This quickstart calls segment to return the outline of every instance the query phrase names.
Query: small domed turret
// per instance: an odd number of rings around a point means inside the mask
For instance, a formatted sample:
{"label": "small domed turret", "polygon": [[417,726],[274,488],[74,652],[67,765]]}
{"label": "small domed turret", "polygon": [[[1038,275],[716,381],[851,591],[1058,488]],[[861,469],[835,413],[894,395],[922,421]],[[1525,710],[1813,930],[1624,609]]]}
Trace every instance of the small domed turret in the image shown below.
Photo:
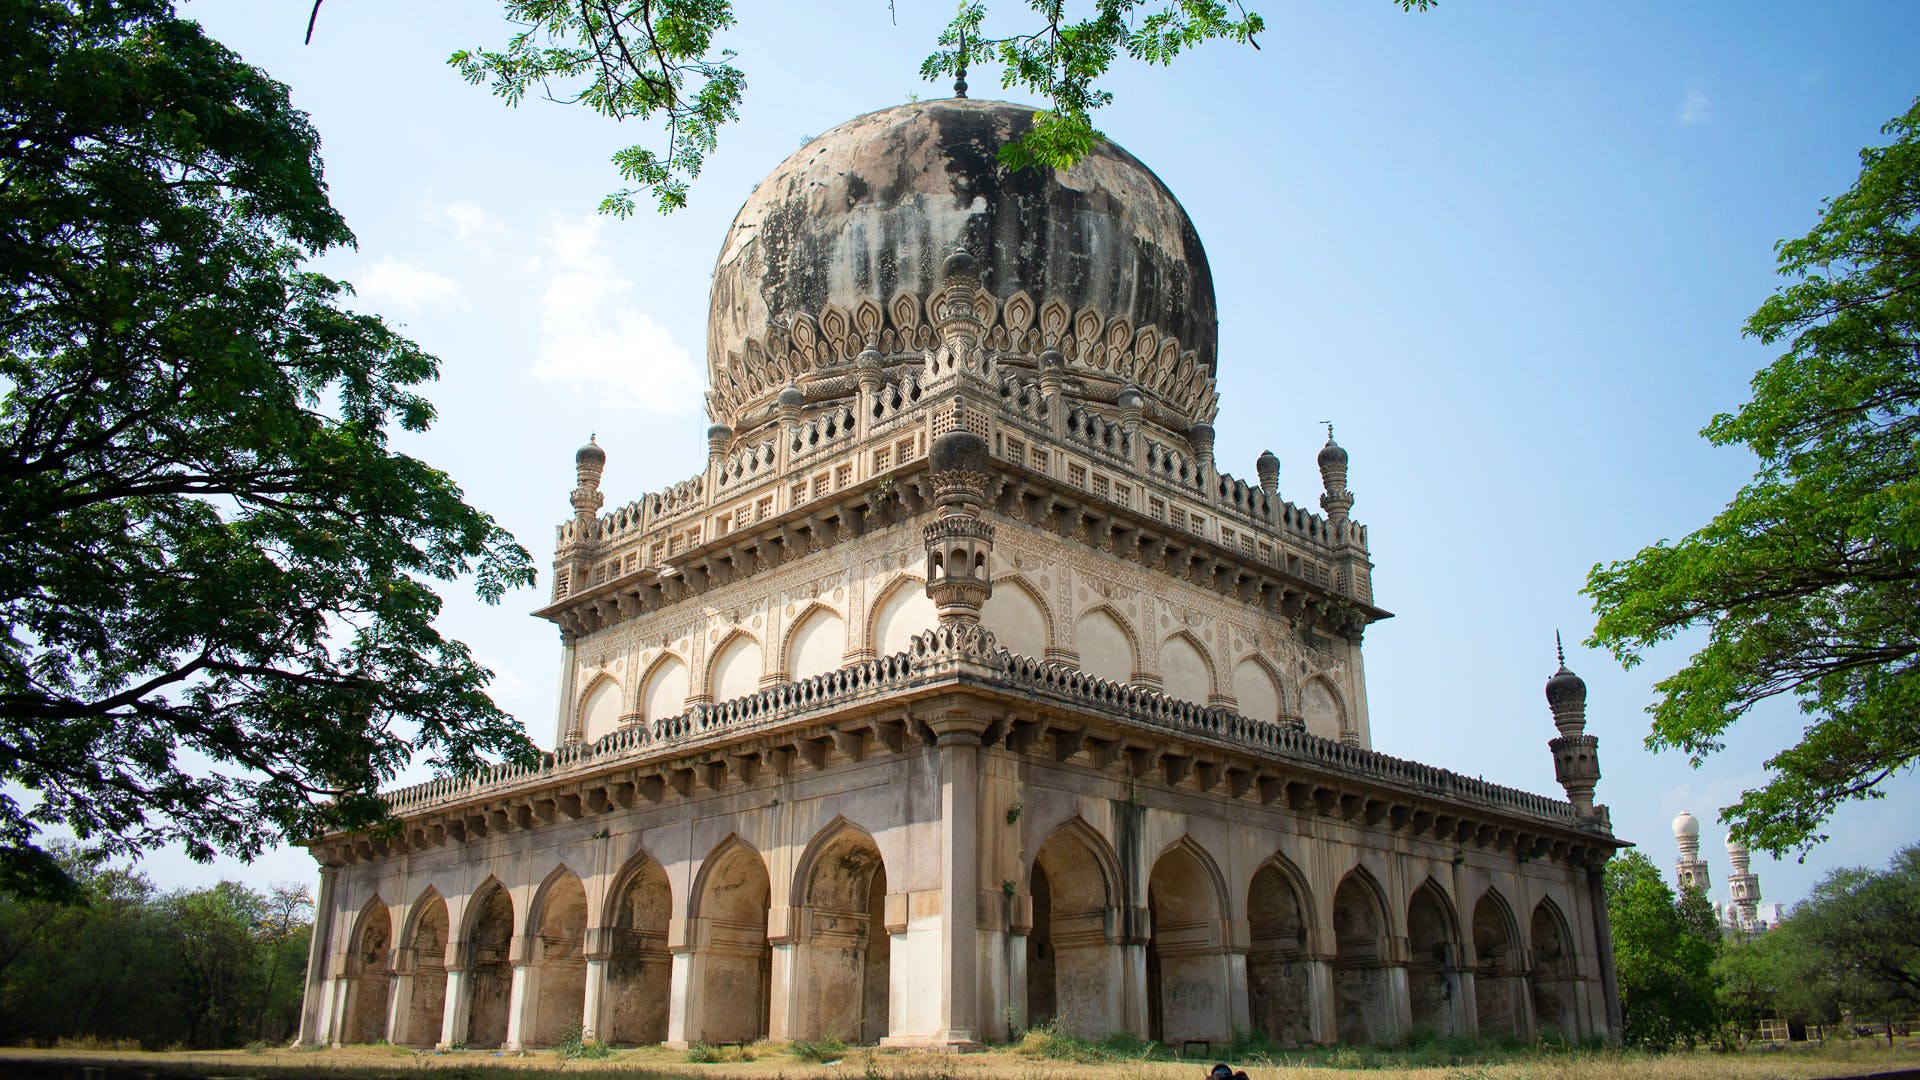
{"label": "small domed turret", "polygon": [[604,466],[606,459],[605,451],[598,446],[596,437],[590,436],[590,442],[583,446],[576,452],[576,466]]}
{"label": "small domed turret", "polygon": [[1545,691],[1548,703],[1557,713],[1565,707],[1576,706],[1584,707],[1587,691],[1584,681],[1566,667],[1563,647],[1556,631],[1556,649],[1558,660],[1558,670],[1547,680]]}
{"label": "small domed turret", "polygon": [[1700,832],[1700,825],[1697,819],[1689,812],[1683,810],[1672,821],[1673,834],[1676,839],[1697,838]]}
{"label": "small domed turret", "polygon": [[1328,440],[1317,456],[1317,463],[1323,471],[1335,468],[1345,469],[1349,463],[1349,454],[1335,441],[1331,424],[1328,424]]}
{"label": "small domed turret", "polygon": [[799,408],[804,404],[805,398],[804,393],[796,386],[790,384],[778,393],[777,402],[780,406],[788,408]]}
{"label": "small domed turret", "polygon": [[1256,472],[1262,490],[1269,496],[1276,494],[1280,468],[1279,459],[1271,450],[1262,452],[1256,462]]}
{"label": "small domed turret", "polygon": [[931,445],[928,455],[932,473],[956,472],[984,473],[989,469],[989,452],[985,440],[968,431],[958,430],[939,436]]}

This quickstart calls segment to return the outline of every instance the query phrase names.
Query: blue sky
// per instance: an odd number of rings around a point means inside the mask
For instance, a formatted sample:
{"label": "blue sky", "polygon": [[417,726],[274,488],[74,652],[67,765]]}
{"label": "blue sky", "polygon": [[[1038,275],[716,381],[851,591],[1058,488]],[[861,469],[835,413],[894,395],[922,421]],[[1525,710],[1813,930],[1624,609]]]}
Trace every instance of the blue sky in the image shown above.
{"label": "blue sky", "polygon": [[[1377,749],[1556,795],[1546,741],[1553,733],[1542,693],[1557,628],[1577,643],[1593,623],[1579,589],[1590,566],[1702,525],[1752,473],[1752,459],[1697,437],[1711,415],[1737,407],[1770,352],[1739,336],[1740,323],[1774,287],[1772,244],[1812,226],[1822,200],[1853,182],[1859,152],[1920,93],[1920,8],[1908,3],[1450,3],[1414,16],[1383,0],[1262,3],[1261,50],[1214,45],[1164,71],[1121,65],[1100,127],[1157,172],[1191,213],[1210,256],[1221,310],[1219,460],[1248,479],[1263,448],[1280,455],[1282,495],[1312,505],[1319,491],[1312,459],[1331,417],[1351,455],[1356,518],[1371,526],[1377,601],[1397,615],[1368,633],[1366,663]],[[692,475],[703,463],[706,288],[727,222],[758,180],[805,140],[860,112],[949,91],[916,78],[949,4],[877,0],[829,5],[740,1],[731,46],[749,77],[743,120],[728,129],[683,212],[612,221],[592,212],[615,181],[607,155],[654,133],[540,101],[509,110],[444,65],[454,48],[501,44],[507,28],[489,3],[327,1],[312,46],[302,46],[307,0],[188,0],[181,11],[286,84],[320,130],[333,196],[361,242],[325,265],[442,359],[438,425],[406,448],[448,470],[542,562],[542,586],[491,608],[452,594],[442,624],[497,670],[496,698],[550,744],[558,669],[557,633],[525,614],[543,597],[554,526],[567,517],[572,451],[593,431],[610,456],[604,487],[613,506]],[[1568,662],[1585,677],[1616,831],[1671,866],[1670,819],[1682,808],[1699,815],[1718,893],[1725,895],[1718,809],[1761,780],[1763,759],[1795,740],[1802,721],[1791,703],[1773,703],[1741,723],[1703,768],[1643,748],[1652,683],[1685,661],[1683,640],[1626,673],[1602,653],[1574,647]],[[1831,866],[1876,863],[1920,836],[1920,780],[1911,772],[1888,785],[1888,799],[1845,809],[1805,864],[1754,858],[1767,900],[1794,901]],[[309,878],[312,863],[296,849],[245,867],[157,854],[146,867],[164,885]],[[1000,96],[995,70],[972,74],[973,97]]]}

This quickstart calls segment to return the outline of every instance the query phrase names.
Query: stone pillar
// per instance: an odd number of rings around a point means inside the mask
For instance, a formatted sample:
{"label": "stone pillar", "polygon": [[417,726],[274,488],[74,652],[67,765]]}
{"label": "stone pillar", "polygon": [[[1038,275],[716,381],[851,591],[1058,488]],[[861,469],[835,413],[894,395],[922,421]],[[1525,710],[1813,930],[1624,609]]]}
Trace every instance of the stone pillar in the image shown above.
{"label": "stone pillar", "polygon": [[1455,973],[1455,993],[1453,1003],[1453,1020],[1456,1031],[1476,1038],[1479,1033],[1479,1019],[1477,1014],[1476,975],[1470,970],[1462,969]]}
{"label": "stone pillar", "polygon": [[603,1016],[607,970],[607,958],[603,956],[589,956],[586,960],[586,972],[582,1019],[582,1041],[601,1041],[605,1025]]}
{"label": "stone pillar", "polygon": [[530,1015],[537,1006],[535,1000],[534,971],[524,955],[517,957],[512,967],[506,1037],[501,1049],[519,1050],[524,1048],[526,1036],[530,1028]]}
{"label": "stone pillar", "polygon": [[575,708],[577,643],[574,635],[566,631],[561,631],[562,652],[557,704],[555,744],[556,748],[564,747],[570,743],[583,740],[583,734],[575,730],[579,719]]}
{"label": "stone pillar", "polygon": [[1244,945],[1235,944],[1223,956],[1223,963],[1227,1000],[1227,1033],[1252,1028],[1250,999],[1248,991],[1247,954]]}
{"label": "stone pillar", "polygon": [[667,1039],[665,1045],[671,1048],[684,1049],[690,1045],[690,1034],[698,1015],[698,1003],[694,992],[693,971],[695,957],[688,946],[686,919],[675,918],[671,921],[669,946],[671,953],[670,992]]}
{"label": "stone pillar", "polygon": [[1332,1045],[1338,1042],[1337,1009],[1332,966],[1326,959],[1314,959],[1308,962],[1310,992],[1309,1008],[1314,1032],[1313,1037],[1315,1042],[1324,1045]]}
{"label": "stone pillar", "polygon": [[1613,944],[1607,911],[1604,884],[1604,862],[1587,868],[1588,904],[1594,924],[1595,952],[1598,964],[1608,1030],[1606,1036],[1609,1043],[1619,1045],[1624,1039],[1624,1023],[1619,994]]}
{"label": "stone pillar", "polygon": [[[405,1045],[413,1040],[410,1030],[411,1000],[414,978],[411,963],[407,960],[411,952],[395,951],[399,959],[390,977],[388,996],[388,1013],[385,1028],[388,1041],[396,1045]],[[402,970],[401,964],[407,965]]]}
{"label": "stone pillar", "polygon": [[776,904],[769,912],[769,939],[770,949],[768,1038],[776,1042],[799,1038],[800,974],[806,961],[806,946],[800,943],[795,932],[804,924],[808,911]]}
{"label": "stone pillar", "polygon": [[467,1033],[470,1015],[471,999],[468,973],[463,957],[459,965],[450,964],[446,970],[446,995],[443,1008],[442,1028],[436,1048],[445,1051],[463,1043]]}
{"label": "stone pillar", "polygon": [[[325,1038],[328,1046],[338,1047],[344,1044],[345,1027],[350,1022],[353,981],[345,976],[344,971],[336,968],[328,983],[328,1014],[325,1024]],[[336,960],[344,961],[344,957],[337,957]]]}
{"label": "stone pillar", "polygon": [[338,867],[323,864],[319,870],[320,878],[315,905],[315,929],[311,936],[299,1031],[295,1045],[308,1046],[323,1042],[326,1037],[323,1020],[326,1010],[326,960],[333,917],[333,904]]}
{"label": "stone pillar", "polygon": [[1395,1042],[1404,1037],[1411,1029],[1411,1006],[1407,967],[1403,961],[1387,965],[1385,969],[1389,1000],[1388,1018],[1393,1026],[1385,1035],[1383,1042]]}
{"label": "stone pillar", "polygon": [[1116,948],[1119,969],[1116,990],[1120,997],[1119,1017],[1121,1029],[1143,1038],[1149,1034],[1149,1010],[1145,939],[1128,934]]}
{"label": "stone pillar", "polygon": [[956,710],[927,721],[936,738],[941,799],[941,960],[946,969],[941,988],[935,1043],[960,1049],[979,1045],[978,1001],[978,798],[980,741],[988,720]]}

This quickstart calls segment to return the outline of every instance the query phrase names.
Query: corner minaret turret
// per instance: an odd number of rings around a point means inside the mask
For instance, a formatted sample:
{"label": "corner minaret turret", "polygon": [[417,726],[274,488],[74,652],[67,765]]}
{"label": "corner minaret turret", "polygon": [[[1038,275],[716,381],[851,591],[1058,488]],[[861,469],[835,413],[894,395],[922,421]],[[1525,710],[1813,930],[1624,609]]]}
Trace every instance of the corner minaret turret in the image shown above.
{"label": "corner minaret turret", "polygon": [[[584,530],[596,521],[598,512],[604,504],[604,496],[599,489],[606,461],[605,451],[598,446],[596,437],[590,435],[590,442],[576,452],[576,486],[569,497],[577,520]],[[583,535],[583,539],[591,538]]]}
{"label": "corner minaret turret", "polygon": [[1677,883],[1682,890],[1691,889],[1707,890],[1710,885],[1710,874],[1707,862],[1699,858],[1699,821],[1692,815],[1684,810],[1673,819],[1672,827],[1679,857],[1675,866]]}
{"label": "corner minaret turret", "polygon": [[936,605],[940,625],[978,625],[982,606],[992,593],[992,552],[994,525],[981,516],[989,477],[989,449],[983,438],[964,430],[953,430],[933,440],[929,450],[930,478],[938,518],[925,526],[926,564],[926,592]]}
{"label": "corner minaret turret", "polygon": [[1732,868],[1729,881],[1732,904],[1737,910],[1738,926],[1744,930],[1752,930],[1757,923],[1758,907],[1761,897],[1758,876],[1750,871],[1750,856],[1746,846],[1730,834],[1724,843]]}
{"label": "corner minaret turret", "polygon": [[1354,501],[1353,493],[1347,488],[1349,455],[1335,440],[1332,423],[1327,422],[1328,439],[1318,455],[1317,460],[1323,480],[1324,492],[1319,501],[1327,516],[1328,521],[1336,527],[1347,520]]}
{"label": "corner minaret turret", "polygon": [[[1581,817],[1594,817],[1597,813],[1593,799],[1600,772],[1597,756],[1597,738],[1584,733],[1586,690],[1584,681],[1566,667],[1563,648],[1556,632],[1556,651],[1559,662],[1558,670],[1547,680],[1545,692],[1559,736],[1548,743],[1555,760],[1556,778]],[[1326,455],[1322,452],[1323,470]]]}

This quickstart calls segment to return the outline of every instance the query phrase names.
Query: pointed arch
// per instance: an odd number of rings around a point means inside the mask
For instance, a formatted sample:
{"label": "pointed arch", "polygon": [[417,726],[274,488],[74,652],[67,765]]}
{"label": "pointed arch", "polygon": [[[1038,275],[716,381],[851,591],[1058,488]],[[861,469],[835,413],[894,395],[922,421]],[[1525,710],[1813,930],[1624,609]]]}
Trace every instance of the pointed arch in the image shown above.
{"label": "pointed arch", "polygon": [[798,860],[790,887],[789,902],[795,906],[809,905],[809,883],[822,858],[826,856],[834,845],[851,836],[856,843],[863,842],[879,854],[878,844],[870,831],[841,814],[837,814],[815,832]]}
{"label": "pointed arch", "polygon": [[1529,984],[1535,1018],[1541,1038],[1553,1033],[1570,1042],[1582,1036],[1575,1008],[1574,983],[1577,973],[1572,937],[1566,917],[1551,897],[1543,897],[1535,906],[1529,925]]}
{"label": "pointed arch", "polygon": [[369,1043],[385,1040],[388,1035],[388,1009],[394,938],[391,911],[376,891],[363,905],[355,920],[354,930],[349,940],[348,973],[351,980],[344,1042]]}
{"label": "pointed arch", "polygon": [[1120,683],[1131,683],[1139,670],[1142,651],[1139,639],[1130,622],[1111,605],[1103,603],[1089,608],[1079,614],[1075,621],[1075,646],[1081,669],[1097,677]]}
{"label": "pointed arch", "polygon": [[1288,714],[1284,678],[1279,669],[1263,654],[1253,651],[1237,661],[1232,672],[1232,688],[1237,710],[1241,714],[1257,720],[1274,721]]}
{"label": "pointed arch", "polygon": [[1026,872],[1033,921],[1027,938],[1028,1026],[1055,1021],[1068,1033],[1082,1038],[1100,1038],[1121,1026],[1117,999],[1112,992],[1112,966],[1118,944],[1108,936],[1118,925],[1114,913],[1126,905],[1118,859],[1105,837],[1077,814],[1053,829],[1037,847]]}
{"label": "pointed arch", "polygon": [[1339,1041],[1356,1045],[1388,1041],[1397,1034],[1387,982],[1388,909],[1384,890],[1365,866],[1356,866],[1343,877],[1334,892],[1331,917],[1335,948],[1334,971],[1336,1031]]}
{"label": "pointed arch", "polygon": [[1520,1034],[1520,1019],[1515,992],[1517,983],[1525,968],[1518,947],[1519,935],[1511,907],[1498,889],[1489,886],[1475,903],[1470,934],[1476,1010],[1479,1032],[1484,1037]]}
{"label": "pointed arch", "polygon": [[1174,698],[1203,705],[1219,693],[1217,670],[1211,656],[1211,651],[1201,640],[1186,629],[1180,629],[1164,639],[1159,650],[1159,672],[1163,692]]}
{"label": "pointed arch", "polygon": [[1187,835],[1165,846],[1152,863],[1148,881],[1149,936],[1146,948],[1149,1038],[1178,1047],[1190,1041],[1223,1041],[1231,1036],[1231,1006],[1226,990],[1224,915],[1227,909],[1224,880],[1209,852]]}
{"label": "pointed arch", "polygon": [[532,939],[531,963],[536,977],[531,984],[537,998],[532,1004],[532,1025],[524,1040],[530,1045],[549,1046],[560,1042],[570,1030],[582,1026],[586,973],[585,950],[587,919],[587,899],[584,882],[564,861],[547,874],[529,905],[528,929]]}
{"label": "pointed arch", "polygon": [[797,681],[838,669],[842,664],[848,649],[845,614],[837,608],[817,598],[808,603],[788,625],[780,643],[779,665],[789,681]]}
{"label": "pointed arch", "polygon": [[433,905],[438,904],[444,917],[447,905],[445,899],[435,885],[429,884],[423,886],[408,908],[408,915],[401,932],[399,948],[416,949],[423,922]]}
{"label": "pointed arch", "polygon": [[636,708],[644,720],[651,721],[679,715],[685,711],[687,697],[691,694],[690,666],[682,656],[669,650],[664,650],[649,665],[639,682]]}
{"label": "pointed arch", "polygon": [[456,1032],[456,1039],[475,1047],[502,1046],[506,1040],[512,979],[511,958],[516,912],[511,893],[498,877],[490,873],[472,894],[462,918],[462,941],[468,943],[471,959],[468,971],[469,1006],[465,1032]]}
{"label": "pointed arch", "polygon": [[1310,944],[1315,921],[1311,890],[1302,872],[1278,851],[1256,868],[1248,884],[1247,904],[1249,943],[1246,965],[1249,1018],[1253,1028],[1280,1045],[1296,1045],[1314,1041],[1312,970]]}
{"label": "pointed arch", "polygon": [[1309,733],[1331,740],[1341,740],[1353,731],[1348,707],[1338,686],[1323,673],[1318,673],[1306,680],[1300,691],[1300,711],[1302,719]]}
{"label": "pointed arch", "polygon": [[923,577],[903,571],[875,594],[865,620],[864,647],[875,656],[907,651],[913,636],[933,627],[937,622],[937,611],[925,592],[926,583]]}
{"label": "pointed arch", "polygon": [[696,871],[690,892],[689,917],[701,917],[708,913],[701,910],[708,891],[712,883],[710,879],[717,866],[730,857],[747,857],[760,867],[762,873],[769,873],[764,856],[755,846],[735,832],[730,832],[712,847]]}
{"label": "pointed arch", "polygon": [[[355,917],[350,938],[353,951],[349,957],[349,970],[357,972],[369,966],[366,957],[362,956],[370,939],[377,938],[384,948],[391,948],[393,939],[390,909],[376,890],[361,906]],[[382,957],[371,965],[384,970],[389,962]]]}
{"label": "pointed arch", "polygon": [[636,849],[619,870],[603,902],[601,921],[610,942],[602,1037],[609,1043],[632,1045],[659,1043],[667,1037],[672,958],[668,946],[668,931],[674,912],[671,882],[662,865],[643,849]]}
{"label": "pointed arch", "polygon": [[767,1035],[771,1001],[771,950],[767,931],[771,892],[769,869],[759,851],[737,834],[729,833],[703,859],[693,887],[690,934],[695,943],[693,977],[699,982],[698,1008],[690,1011],[688,1039],[712,1043],[752,1042]]}
{"label": "pointed arch", "polygon": [[716,703],[747,696],[757,692],[766,670],[764,649],[759,638],[741,627],[735,626],[726,633],[711,652],[707,667],[705,687],[708,699]]}
{"label": "pointed arch", "polygon": [[412,982],[404,1031],[392,1033],[393,1041],[415,1046],[431,1046],[440,1039],[444,1018],[447,947],[450,939],[449,906],[437,888],[429,883],[411,904],[401,946],[411,958]]}
{"label": "pointed arch", "polygon": [[590,682],[577,701],[574,720],[577,730],[581,732],[586,742],[591,743],[619,727],[623,709],[622,684],[608,672],[600,671]]}
{"label": "pointed arch", "polygon": [[811,1040],[833,1035],[850,1042],[871,1043],[889,1034],[892,941],[884,925],[888,876],[880,848],[869,831],[839,815],[817,832],[798,864],[790,897],[803,914],[798,920],[799,1013],[796,1037]]}
{"label": "pointed arch", "polygon": [[1426,878],[1410,893],[1406,911],[1406,936],[1409,950],[1407,971],[1411,1022],[1445,1036],[1458,1029],[1457,1016],[1459,940],[1458,920],[1445,889],[1432,877]]}
{"label": "pointed arch", "polygon": [[999,643],[1014,653],[1042,660],[1057,643],[1056,626],[1051,608],[1042,593],[1021,575],[1015,574],[999,578],[995,581],[993,594],[982,607],[981,624],[994,633]]}

